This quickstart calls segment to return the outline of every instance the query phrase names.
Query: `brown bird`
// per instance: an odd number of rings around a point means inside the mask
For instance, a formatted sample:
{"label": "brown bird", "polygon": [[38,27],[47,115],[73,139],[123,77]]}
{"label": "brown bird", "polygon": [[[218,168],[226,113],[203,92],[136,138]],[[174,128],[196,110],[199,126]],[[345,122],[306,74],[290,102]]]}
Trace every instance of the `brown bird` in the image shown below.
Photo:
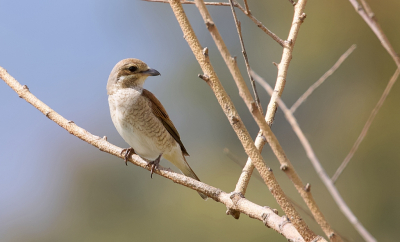
{"label": "brown bird", "polygon": [[[157,76],[161,74],[156,70],[149,68],[145,63],[137,59],[129,58],[118,62],[112,70],[107,83],[107,90],[111,116],[113,122],[117,130],[122,137],[132,148],[124,149],[126,159],[132,151],[133,152],[150,161],[151,173],[158,167],[161,157],[165,158],[173,164],[185,175],[199,181],[199,179],[186,161],[185,156],[189,156],[181,140],[179,134],[161,103],[151,92],[143,88],[143,84],[148,76]],[[208,197],[205,194],[199,193],[204,200]]]}

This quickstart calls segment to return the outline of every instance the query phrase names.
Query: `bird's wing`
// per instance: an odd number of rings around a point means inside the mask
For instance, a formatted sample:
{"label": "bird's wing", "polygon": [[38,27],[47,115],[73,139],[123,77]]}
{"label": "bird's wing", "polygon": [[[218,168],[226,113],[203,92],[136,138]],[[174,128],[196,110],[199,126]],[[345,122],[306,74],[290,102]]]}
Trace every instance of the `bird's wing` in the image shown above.
{"label": "bird's wing", "polygon": [[143,89],[142,95],[148,98],[151,102],[151,106],[153,114],[160,120],[166,129],[170,134],[176,141],[179,144],[184,155],[189,156],[189,155],[180,139],[180,136],[174,125],[170,119],[165,109],[159,100],[149,91],[145,89]]}

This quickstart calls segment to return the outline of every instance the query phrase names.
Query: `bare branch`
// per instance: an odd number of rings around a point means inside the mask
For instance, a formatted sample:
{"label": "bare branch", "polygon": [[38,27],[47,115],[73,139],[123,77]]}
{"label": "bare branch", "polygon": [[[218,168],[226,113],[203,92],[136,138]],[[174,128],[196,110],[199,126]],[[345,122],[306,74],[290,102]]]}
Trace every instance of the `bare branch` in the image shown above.
{"label": "bare branch", "polygon": [[[248,15],[250,14],[249,6],[248,5],[247,0],[244,0],[245,10],[245,14]],[[232,1],[231,4],[232,6]]]}
{"label": "bare branch", "polygon": [[[241,96],[250,110],[255,120],[266,137],[258,137],[256,141],[257,150],[262,142],[259,140],[268,140],[275,154],[278,158],[282,165],[282,167],[286,167],[285,171],[296,187],[315,217],[316,221],[320,224],[327,236],[331,236],[333,232],[322,214],[319,210],[312,197],[311,193],[307,192],[304,192],[304,186],[294,169],[291,165],[278,141],[263,118],[261,113],[252,100],[250,93],[238,69],[236,62],[232,62],[230,56],[229,52],[224,43],[203,1],[199,0],[196,0],[196,5],[199,9],[204,21],[228,67],[238,87]],[[254,168],[254,166],[247,165],[252,163],[250,158],[243,170],[236,186],[235,192],[239,194],[244,195],[251,175]],[[230,211],[229,213],[236,218],[239,218],[240,214],[234,211]]]}
{"label": "bare branch", "polygon": [[[234,1],[234,6],[238,8],[250,18],[260,29],[268,35],[279,44],[283,47],[285,46],[285,41],[284,41],[271,31],[267,28],[258,20],[252,15],[250,11],[247,14],[245,9],[238,3]],[[230,6],[230,3],[218,2],[205,2],[206,5],[217,6]],[[152,2],[169,3],[168,0],[144,0],[142,1]],[[195,1],[181,1],[181,4],[195,4]]]}
{"label": "bare branch", "polygon": [[[259,97],[257,91],[256,87],[255,82],[252,77],[250,73],[250,67],[246,50],[245,49],[243,38],[241,30],[241,24],[239,20],[237,18],[236,13],[234,9],[233,0],[229,0],[231,5],[231,9],[233,14],[234,19],[238,34],[242,50],[242,52],[245,62],[248,75],[253,89],[255,100],[259,109],[261,113],[263,112]],[[248,12],[249,14],[247,3],[247,1],[245,1],[246,7],[246,12]]]}
{"label": "bare branch", "polygon": [[[324,241],[324,239],[317,236],[311,231],[288,200],[278,184],[273,174],[271,169],[266,166],[262,157],[251,140],[251,137],[240,118],[235,107],[221,84],[207,56],[202,53],[202,48],[188,20],[181,3],[179,0],[170,0],[169,2],[180,26],[183,32],[184,36],[204,73],[208,76],[211,83],[212,83],[211,87],[220,105],[232,126],[243,146],[247,155],[251,158],[252,162],[257,169],[270,190],[272,194],[280,206],[284,211],[299,232],[306,241],[312,241],[313,239],[317,241]],[[255,108],[253,114],[257,121],[260,115],[263,121],[263,118],[257,107]],[[196,0],[199,2],[202,0]]]}
{"label": "bare branch", "polygon": [[397,69],[393,76],[391,78],[383,93],[378,102],[372,111],[359,136],[348,154],[333,176],[332,178],[332,182],[334,183],[336,182],[338,178],[346,167],[357,150],[361,142],[362,142],[366,135],[371,125],[379,110],[383,104],[387,97],[391,89],[395,83],[400,73],[400,69]]}
{"label": "bare branch", "polygon": [[287,39],[288,43],[287,47],[284,48],[281,60],[278,67],[278,71],[277,78],[275,86],[275,91],[271,97],[270,102],[267,109],[267,115],[266,119],[269,125],[272,125],[277,107],[276,100],[281,96],[285,86],[287,73],[290,62],[292,58],[292,54],[293,50],[297,37],[300,27],[304,20],[305,16],[304,10],[307,0],[300,0],[296,3],[295,8],[294,15],[291,28]]}
{"label": "bare branch", "polygon": [[313,91],[317,88],[330,76],[335,72],[349,55],[353,52],[357,45],[353,44],[337,61],[331,68],[312,85],[311,85],[305,93],[296,101],[290,109],[291,113],[294,113],[301,104],[311,95]]}
{"label": "bare branch", "polygon": [[[372,235],[364,228],[357,218],[352,212],[341,196],[337,189],[323,168],[311,146],[309,142],[299,126],[296,119],[290,111],[286,106],[281,99],[277,99],[278,104],[281,109],[284,113],[286,118],[292,127],[294,131],[298,137],[305,150],[307,155],[311,162],[318,175],[325,185],[330,193],[342,212],[346,217],[353,225],[363,238],[371,242],[376,241]],[[273,91],[271,87],[268,83],[259,76],[252,70],[252,74],[257,82],[264,87],[265,90],[272,96]]]}
{"label": "bare branch", "polygon": [[363,7],[367,13],[370,18],[374,18],[375,16],[373,12],[372,11],[372,10],[365,0],[361,0],[361,5],[362,3]]}
{"label": "bare branch", "polygon": [[[365,11],[361,6],[356,0],[349,0],[355,9],[364,20],[369,26],[378,38],[383,46],[391,56],[396,64],[398,69],[400,70],[400,57],[395,51],[382,29],[376,20],[374,14],[372,10],[365,0],[361,1],[365,9]],[[398,75],[396,71],[384,91],[380,99],[372,112],[360,135],[347,156],[333,176],[332,179],[335,182],[341,173],[345,168],[354,154],[367,132],[374,118],[380,107],[381,107],[392,87],[396,81]]]}
{"label": "bare branch", "polygon": [[[283,217],[279,217],[272,209],[255,204],[244,198],[233,200],[231,195],[219,189],[180,174],[171,171],[160,166],[154,173],[171,180],[175,183],[182,185],[194,190],[202,192],[212,199],[225,205],[228,209],[231,208],[239,211],[247,215],[252,218],[262,221],[266,226],[271,228],[280,233],[288,239],[294,241],[305,241],[291,223],[281,226],[288,220]],[[124,155],[121,155],[122,148],[116,146],[106,141],[105,137],[102,138],[94,135],[61,116],[33,95],[26,86],[23,86],[11,76],[7,72],[4,68],[0,67],[0,78],[4,80],[18,95],[36,108],[46,116],[73,135],[105,152],[118,157],[124,160]],[[130,162],[145,169],[150,169],[145,161],[136,155],[132,155],[128,158]]]}
{"label": "bare branch", "polygon": [[366,8],[368,12],[368,15],[366,12],[357,1],[358,0],[349,0],[355,9],[364,20],[369,26],[378,38],[383,46],[387,51],[393,59],[399,69],[400,69],[400,58],[398,54],[397,54],[384,33],[382,29],[376,20],[372,11],[366,1],[362,1],[363,5],[367,7]]}

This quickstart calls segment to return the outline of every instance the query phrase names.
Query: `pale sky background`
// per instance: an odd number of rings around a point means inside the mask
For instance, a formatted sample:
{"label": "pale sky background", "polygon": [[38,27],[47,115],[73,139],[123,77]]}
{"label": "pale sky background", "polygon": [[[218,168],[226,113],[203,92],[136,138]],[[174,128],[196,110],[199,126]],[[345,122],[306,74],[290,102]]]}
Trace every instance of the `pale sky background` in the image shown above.
{"label": "pale sky background", "polygon": [[[83,1],[22,1],[1,1],[0,30],[0,65],[36,96],[60,114],[95,135],[106,136],[111,143],[126,148],[127,144],[119,136],[110,119],[106,90],[108,75],[118,61],[125,58],[139,58],[161,73],[162,77],[150,77],[145,84],[162,102],[175,124],[189,153],[188,161],[202,180],[227,192],[233,191],[242,167],[224,155],[222,151],[226,146],[244,164],[246,155],[209,87],[197,76],[201,71],[168,4],[143,2],[138,0],[114,1],[87,0]],[[100,151],[69,134],[22,99],[1,80],[0,90],[0,241],[282,241],[286,239],[255,220],[242,215],[238,221],[226,215],[224,206],[211,200],[204,203],[195,192],[157,176],[152,179],[147,171],[130,164],[127,168],[123,161]],[[301,28],[290,67],[283,99],[289,107],[313,83],[353,44],[359,46],[338,71],[323,84],[295,113],[302,128],[327,172],[332,175],[347,154],[396,68],[379,41],[346,0],[336,1],[308,1],[306,9],[307,17]],[[395,241],[400,235],[396,224],[400,218],[400,182],[399,121],[400,86],[396,83],[364,141],[336,185],[359,220],[380,241]],[[344,217],[318,178],[298,140],[279,110],[272,128],[304,182],[311,182],[313,194],[328,220],[336,230],[351,241],[362,240]],[[282,49],[238,10],[237,15],[242,22],[244,39],[252,68],[271,84],[275,83],[276,69],[271,63],[280,61]],[[210,57],[224,86],[234,102],[252,137],[256,136],[258,129],[243,102],[195,6],[191,5],[184,7],[202,45],[209,48]],[[248,0],[252,13],[270,29],[283,39],[288,35],[293,10],[288,1],[264,1]],[[370,0],[371,5],[383,29],[396,50],[400,52],[400,2],[395,0],[380,1]],[[230,7],[208,7],[232,55],[236,55],[243,75],[247,77]],[[246,198],[263,206],[278,207],[265,185],[253,177]],[[267,146],[262,153],[287,194],[305,207]],[[259,85],[258,90],[265,110],[269,98]],[[317,234],[324,235],[315,223],[306,216],[306,221]],[[172,167],[167,161],[161,161],[163,166]]]}

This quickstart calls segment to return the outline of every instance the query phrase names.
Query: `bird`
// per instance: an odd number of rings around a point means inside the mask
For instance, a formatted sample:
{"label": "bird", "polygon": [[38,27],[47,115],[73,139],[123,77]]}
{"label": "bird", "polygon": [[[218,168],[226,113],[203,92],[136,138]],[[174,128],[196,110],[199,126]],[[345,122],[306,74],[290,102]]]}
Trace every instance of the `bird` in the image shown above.
{"label": "bird", "polygon": [[[148,67],[148,65],[139,59],[129,58],[119,61],[113,68],[109,76],[107,86],[107,92],[111,118],[115,127],[120,135],[131,147],[124,150],[120,153],[125,152],[125,164],[130,154],[134,153],[149,161],[147,165],[151,167],[151,177],[154,170],[158,168],[161,156],[177,167],[183,174],[196,180],[201,181],[191,168],[186,160],[185,156],[189,155],[181,140],[178,132],[162,104],[155,96],[155,95],[143,87],[145,80],[150,76],[158,76],[161,74],[156,70]],[[199,192],[200,196],[204,199],[208,199],[206,195]]]}

